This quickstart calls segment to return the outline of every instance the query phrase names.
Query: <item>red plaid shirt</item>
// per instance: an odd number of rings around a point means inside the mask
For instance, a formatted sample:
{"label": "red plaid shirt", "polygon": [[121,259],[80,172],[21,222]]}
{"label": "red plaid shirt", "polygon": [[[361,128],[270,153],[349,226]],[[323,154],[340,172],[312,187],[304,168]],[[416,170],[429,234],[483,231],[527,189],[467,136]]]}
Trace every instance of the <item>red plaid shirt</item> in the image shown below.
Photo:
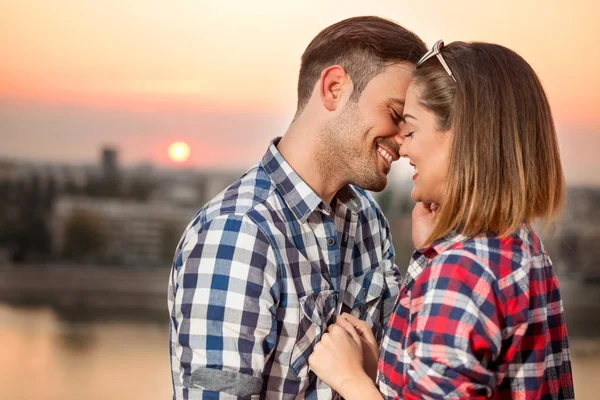
{"label": "red plaid shirt", "polygon": [[379,365],[378,386],[385,398],[424,399],[454,398],[533,399],[574,399],[574,392],[566,328],[558,281],[553,272],[551,261],[538,237],[530,226],[526,225],[507,239],[484,235],[473,238],[452,234],[428,247],[415,252],[383,340]]}

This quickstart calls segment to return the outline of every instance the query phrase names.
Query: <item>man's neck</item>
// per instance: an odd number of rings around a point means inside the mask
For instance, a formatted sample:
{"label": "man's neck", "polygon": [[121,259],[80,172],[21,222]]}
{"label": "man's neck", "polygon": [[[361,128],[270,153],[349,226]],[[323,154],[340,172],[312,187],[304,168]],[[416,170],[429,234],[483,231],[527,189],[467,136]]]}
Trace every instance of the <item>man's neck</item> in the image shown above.
{"label": "man's neck", "polygon": [[303,126],[295,120],[289,128],[286,133],[277,145],[278,150],[286,161],[294,170],[306,183],[325,203],[330,204],[336,193],[347,183],[338,177],[337,171],[322,171],[317,160],[319,156],[319,152],[324,148],[319,141],[319,134],[314,127]]}

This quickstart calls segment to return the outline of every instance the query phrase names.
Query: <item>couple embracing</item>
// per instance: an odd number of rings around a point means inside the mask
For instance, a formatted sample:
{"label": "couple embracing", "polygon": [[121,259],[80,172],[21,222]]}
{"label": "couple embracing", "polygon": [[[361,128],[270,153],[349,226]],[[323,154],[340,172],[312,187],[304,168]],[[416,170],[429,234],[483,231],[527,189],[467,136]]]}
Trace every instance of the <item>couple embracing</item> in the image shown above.
{"label": "couple embracing", "polygon": [[[390,21],[375,17],[355,17],[327,27],[312,40],[302,56],[298,84],[298,110],[286,133],[271,142],[262,158],[240,178],[204,206],[187,227],[176,250],[169,283],[170,343],[174,399],[457,399],[574,399],[567,333],[558,283],[549,257],[531,224],[539,218],[550,223],[564,203],[565,187],[554,124],[546,95],[534,71],[522,57],[506,47],[489,43],[437,42],[429,51],[417,35]],[[395,260],[389,223],[368,191],[383,191],[392,165],[403,157],[414,169],[414,211],[411,236],[416,249],[411,260]],[[401,277],[395,264],[409,263],[407,275]]]}

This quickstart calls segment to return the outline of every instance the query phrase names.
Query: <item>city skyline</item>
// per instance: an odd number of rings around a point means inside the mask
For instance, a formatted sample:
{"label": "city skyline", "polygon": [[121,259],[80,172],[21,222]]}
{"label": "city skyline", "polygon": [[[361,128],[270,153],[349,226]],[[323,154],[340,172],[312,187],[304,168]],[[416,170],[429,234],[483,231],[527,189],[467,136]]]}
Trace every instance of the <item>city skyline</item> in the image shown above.
{"label": "city skyline", "polygon": [[[173,4],[157,0],[143,3],[111,1],[107,2],[69,1],[55,5],[38,0],[27,3],[0,4],[0,33],[11,40],[0,43],[4,61],[0,66],[0,157],[70,163],[95,162],[98,148],[107,145],[117,147],[124,165],[150,163],[165,167],[176,167],[166,152],[170,143],[183,140],[191,146],[191,156],[181,167],[244,170],[261,157],[270,139],[284,133],[295,112],[297,74],[301,53],[315,34],[331,23],[356,15],[377,15],[394,20],[419,34],[429,46],[440,37],[448,43],[457,40],[493,41],[516,50],[533,66],[545,86],[554,114],[568,183],[600,185],[595,148],[600,147],[600,80],[595,73],[600,57],[594,49],[595,18],[600,7],[589,0],[568,4],[557,1],[507,2],[483,5],[470,1],[411,3],[384,1],[340,6],[334,2],[307,1],[295,4],[281,4],[273,1],[228,3],[183,1]],[[399,176],[410,169],[400,161]]]}

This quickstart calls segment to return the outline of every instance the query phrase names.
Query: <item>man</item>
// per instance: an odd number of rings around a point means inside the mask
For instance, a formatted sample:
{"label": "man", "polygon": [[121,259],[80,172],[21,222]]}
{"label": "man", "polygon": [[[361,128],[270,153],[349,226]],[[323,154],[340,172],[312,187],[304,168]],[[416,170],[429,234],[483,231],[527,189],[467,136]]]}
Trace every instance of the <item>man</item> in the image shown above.
{"label": "man", "polygon": [[294,119],[284,136],[273,141],[261,161],[203,208],[189,225],[178,246],[169,284],[169,305],[171,313],[171,359],[175,399],[281,398],[290,399],[329,399],[337,395],[308,369],[307,360],[314,346],[338,314],[348,312],[368,322],[377,338],[381,338],[385,315],[390,313],[398,291],[398,277],[388,223],[367,190],[380,191],[384,189],[392,163],[399,158],[396,137],[410,75],[415,63],[427,50],[417,36],[394,23],[377,17],[358,17],[341,21],[320,32],[311,42],[302,57],[298,88],[298,108]]}

